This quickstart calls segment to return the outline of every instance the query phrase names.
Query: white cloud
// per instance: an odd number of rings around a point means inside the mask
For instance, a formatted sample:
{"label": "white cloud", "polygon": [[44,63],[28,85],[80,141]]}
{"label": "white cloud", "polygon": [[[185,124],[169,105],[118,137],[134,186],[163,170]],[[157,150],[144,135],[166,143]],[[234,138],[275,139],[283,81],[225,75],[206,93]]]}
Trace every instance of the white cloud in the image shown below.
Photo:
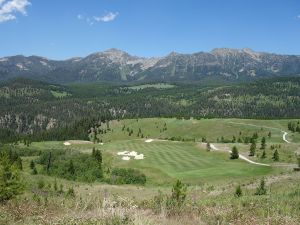
{"label": "white cloud", "polygon": [[110,22],[116,19],[116,18],[119,14],[118,12],[112,13],[114,12],[110,12],[108,13],[103,16],[97,16],[89,17],[82,14],[78,14],[77,17],[78,20],[82,20],[84,21],[91,26],[95,24],[97,22]]}
{"label": "white cloud", "polygon": [[98,22],[102,21],[103,22],[110,22],[116,19],[116,18],[119,14],[118,12],[112,13],[114,12],[110,12],[105,15],[100,17],[94,16],[94,20],[96,20]]}
{"label": "white cloud", "polygon": [[30,0],[0,0],[0,23],[16,19],[16,13],[20,13],[24,15],[27,15],[26,9],[31,3],[28,1]]}

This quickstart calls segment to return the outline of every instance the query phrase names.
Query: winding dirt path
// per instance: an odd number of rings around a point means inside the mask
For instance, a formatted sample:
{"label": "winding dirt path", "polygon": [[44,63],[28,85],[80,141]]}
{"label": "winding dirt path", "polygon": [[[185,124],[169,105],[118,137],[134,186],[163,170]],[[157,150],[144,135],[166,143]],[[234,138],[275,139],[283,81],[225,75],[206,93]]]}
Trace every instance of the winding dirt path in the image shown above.
{"label": "winding dirt path", "polygon": [[[252,164],[263,166],[268,166],[268,167],[271,165],[267,164],[259,163],[255,162],[240,154],[239,153],[239,158]],[[210,144],[211,148],[212,149],[216,151],[225,151],[230,153],[233,151],[229,150],[221,150],[214,145],[215,144]]]}
{"label": "winding dirt path", "polygon": [[287,143],[292,143],[286,139],[286,136],[289,134],[287,132],[283,131],[282,130],[283,134],[283,140]]}
{"label": "winding dirt path", "polygon": [[251,126],[255,127],[264,128],[276,130],[282,132],[283,134],[282,138],[284,142],[288,143],[292,143],[291,142],[287,140],[287,135],[289,134],[285,131],[281,130],[282,129],[266,126],[261,126],[253,124],[242,123],[236,122],[231,122],[233,121],[229,122],[227,123],[229,123],[241,125]]}

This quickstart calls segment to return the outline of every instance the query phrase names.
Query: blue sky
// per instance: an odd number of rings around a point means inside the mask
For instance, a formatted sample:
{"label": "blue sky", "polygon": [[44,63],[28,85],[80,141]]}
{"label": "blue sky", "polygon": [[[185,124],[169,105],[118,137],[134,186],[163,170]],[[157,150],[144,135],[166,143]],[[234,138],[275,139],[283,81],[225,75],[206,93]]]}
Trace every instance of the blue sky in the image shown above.
{"label": "blue sky", "polygon": [[128,52],[133,55],[144,56],[163,56],[172,51],[187,53],[210,50],[218,47],[241,48],[248,47],[258,51],[263,51],[287,54],[300,54],[300,0],[0,0],[0,57],[19,54],[27,55],[39,55],[55,59],[63,59],[75,56],[85,56],[91,53],[105,50],[111,48],[118,48]]}

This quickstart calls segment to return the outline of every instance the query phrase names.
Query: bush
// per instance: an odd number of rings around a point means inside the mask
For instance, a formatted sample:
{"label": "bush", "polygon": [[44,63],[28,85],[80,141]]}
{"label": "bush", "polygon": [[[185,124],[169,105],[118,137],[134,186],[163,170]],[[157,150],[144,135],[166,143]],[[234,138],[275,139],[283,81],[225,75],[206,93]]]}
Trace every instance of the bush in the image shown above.
{"label": "bush", "polygon": [[262,178],[259,186],[256,190],[255,195],[265,195],[267,192],[265,185],[265,180],[263,179]]}
{"label": "bush", "polygon": [[151,207],[154,213],[158,214],[162,213],[162,212],[167,214],[168,216],[175,215],[179,215],[185,208],[185,203],[187,195],[187,185],[183,184],[180,180],[177,180],[175,184],[173,186],[171,195],[163,194],[160,190],[158,194],[159,195],[154,196],[154,197],[150,203],[150,207]]}
{"label": "bush", "polygon": [[146,182],[146,176],[138,170],[129,168],[130,169],[120,168],[115,168],[112,170],[111,177],[111,181],[109,182],[116,184],[139,184],[144,185]]}
{"label": "bush", "polygon": [[70,187],[67,192],[67,196],[70,197],[74,198],[75,196],[75,192],[73,188],[74,187]]}
{"label": "bush", "polygon": [[39,189],[43,189],[45,187],[45,183],[44,180],[39,180],[38,183],[38,187]]}
{"label": "bush", "polygon": [[184,202],[186,198],[187,186],[183,184],[180,180],[177,180],[176,184],[173,186],[171,198],[172,201],[175,201],[176,205],[179,206],[183,205]]}
{"label": "bush", "polygon": [[235,192],[235,197],[241,197],[242,196],[242,192],[241,187],[242,186],[238,185]]}
{"label": "bush", "polygon": [[60,177],[66,179],[87,182],[93,182],[98,179],[103,179],[103,174],[101,164],[98,159],[92,155],[84,154],[79,152],[66,150],[53,150],[49,151],[45,151],[39,158],[38,163],[43,164],[44,168],[43,172],[48,174],[54,176]]}

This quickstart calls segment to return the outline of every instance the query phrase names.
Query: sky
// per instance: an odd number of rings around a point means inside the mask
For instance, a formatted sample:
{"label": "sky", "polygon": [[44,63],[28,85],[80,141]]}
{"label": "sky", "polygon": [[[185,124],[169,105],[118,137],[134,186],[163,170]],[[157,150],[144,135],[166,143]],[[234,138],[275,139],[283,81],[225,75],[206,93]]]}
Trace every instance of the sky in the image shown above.
{"label": "sky", "polygon": [[174,51],[181,53],[192,53],[202,51],[210,51],[215,48],[250,48],[254,50],[282,54],[293,54],[300,55],[300,0],[0,0],[0,57],[22,54],[26,56],[37,55],[55,59],[65,59],[73,57],[82,56],[112,48],[116,48],[126,51],[132,55],[148,57],[164,56]]}

